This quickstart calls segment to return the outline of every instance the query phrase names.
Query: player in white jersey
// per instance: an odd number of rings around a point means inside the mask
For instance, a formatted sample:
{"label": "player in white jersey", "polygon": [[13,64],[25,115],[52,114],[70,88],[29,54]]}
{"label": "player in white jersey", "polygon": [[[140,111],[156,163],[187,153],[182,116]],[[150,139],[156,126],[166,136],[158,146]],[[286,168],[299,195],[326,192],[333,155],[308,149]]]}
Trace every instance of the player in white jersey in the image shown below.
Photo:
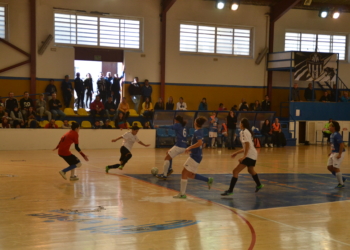
{"label": "player in white jersey", "polygon": [[233,158],[240,153],[244,153],[242,158],[238,159],[239,163],[237,167],[233,171],[233,177],[232,177],[229,189],[220,195],[225,196],[232,195],[234,187],[238,179],[238,175],[243,169],[247,167],[249,172],[252,176],[256,184],[256,192],[258,192],[264,185],[260,183],[258,176],[254,169],[256,163],[257,157],[257,152],[254,146],[253,142],[252,133],[250,129],[249,122],[247,119],[243,118],[240,123],[240,130],[241,128],[240,137],[243,149],[240,150],[232,154],[231,157]]}
{"label": "player in white jersey", "polygon": [[150,147],[150,144],[145,144],[139,140],[137,136],[136,135],[140,129],[136,126],[131,127],[131,131],[127,132],[121,136],[116,139],[112,140],[112,142],[115,142],[121,139],[124,139],[123,144],[121,148],[120,149],[121,156],[120,157],[120,162],[119,164],[111,165],[106,166],[106,172],[107,174],[110,169],[117,168],[121,170],[122,170],[125,165],[132,156],[131,151],[132,148],[134,143],[137,142],[142,145],[146,147]]}

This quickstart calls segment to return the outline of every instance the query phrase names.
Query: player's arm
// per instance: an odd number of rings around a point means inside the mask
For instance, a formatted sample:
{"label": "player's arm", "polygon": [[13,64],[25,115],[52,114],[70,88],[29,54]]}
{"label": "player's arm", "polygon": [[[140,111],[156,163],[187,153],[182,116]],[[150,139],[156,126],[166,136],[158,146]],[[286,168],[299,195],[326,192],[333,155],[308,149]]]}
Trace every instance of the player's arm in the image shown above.
{"label": "player's arm", "polygon": [[111,141],[114,142],[115,142],[123,138],[122,136],[121,136],[117,138],[113,140]]}
{"label": "player's arm", "polygon": [[151,145],[149,144],[145,144],[141,141],[137,142],[141,145],[146,146],[144,147],[149,147]]}
{"label": "player's arm", "polygon": [[185,152],[187,153],[192,149],[197,148],[201,146],[202,146],[203,142],[202,138],[201,140],[200,138],[196,143],[192,145],[187,148],[186,148]]}
{"label": "player's arm", "polygon": [[88,161],[88,157],[83,153],[79,147],[79,144],[75,144],[75,148],[82,156],[86,161]]}
{"label": "player's arm", "polygon": [[[233,153],[231,156],[233,158],[237,155],[244,152],[244,149],[240,149],[242,150],[239,150]],[[246,142],[246,143],[250,144],[247,142]],[[245,157],[245,156],[244,155],[244,157]]]}
{"label": "player's arm", "polygon": [[340,143],[339,148],[339,152],[337,156],[338,159],[341,158],[342,152],[343,154],[344,147],[344,143],[342,143],[344,142]]}
{"label": "player's arm", "polygon": [[56,147],[56,148],[52,150],[54,151],[58,149],[61,142],[61,140]]}

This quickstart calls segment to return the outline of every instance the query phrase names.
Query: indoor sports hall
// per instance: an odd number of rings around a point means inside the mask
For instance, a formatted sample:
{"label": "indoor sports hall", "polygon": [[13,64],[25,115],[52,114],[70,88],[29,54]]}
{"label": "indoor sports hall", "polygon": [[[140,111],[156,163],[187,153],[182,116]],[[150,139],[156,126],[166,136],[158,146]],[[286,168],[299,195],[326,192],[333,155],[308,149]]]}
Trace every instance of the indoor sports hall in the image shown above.
{"label": "indoor sports hall", "polygon": [[[349,163],[350,99],[348,93],[350,84],[349,43],[350,1],[344,0],[109,0],[92,1],[37,0],[0,0],[0,153],[0,207],[3,214],[0,219],[0,249],[30,250],[35,249],[144,249],[148,250],[169,249],[294,249],[350,249],[349,225],[350,185]],[[201,156],[194,180],[189,178],[182,196],[184,173],[195,152]],[[245,165],[244,153],[231,157],[240,150],[256,150],[257,157],[254,169],[259,177],[260,187],[250,172],[253,166]],[[173,157],[169,167],[167,158],[180,139],[183,145],[181,153]],[[239,174],[232,192],[233,170],[242,164],[246,167]],[[248,122],[249,128],[242,127],[243,119]],[[182,127],[180,134],[175,127],[180,123]],[[252,131],[245,142],[245,131]],[[213,183],[202,182],[213,177]],[[199,127],[198,118],[205,118]]]}

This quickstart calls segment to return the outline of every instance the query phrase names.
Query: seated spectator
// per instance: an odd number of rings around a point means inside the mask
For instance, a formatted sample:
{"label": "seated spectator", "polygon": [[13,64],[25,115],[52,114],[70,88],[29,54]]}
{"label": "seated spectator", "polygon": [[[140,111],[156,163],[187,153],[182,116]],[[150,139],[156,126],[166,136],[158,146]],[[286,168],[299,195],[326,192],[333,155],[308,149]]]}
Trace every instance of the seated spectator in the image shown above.
{"label": "seated spectator", "polygon": [[313,84],[309,83],[307,88],[306,88],[304,93],[304,97],[306,101],[313,101],[313,96],[312,85]]}
{"label": "seated spectator", "polygon": [[177,102],[177,106],[176,110],[187,110],[187,105],[184,101],[183,97],[180,97],[179,100],[178,104]]}
{"label": "seated spectator", "polygon": [[0,106],[0,125],[2,122],[2,120],[5,115],[4,107],[2,106]]}
{"label": "seated spectator", "polygon": [[322,102],[331,102],[331,96],[327,93],[329,92],[325,91],[323,96],[321,97],[319,101]]}
{"label": "seated spectator", "polygon": [[343,95],[340,100],[342,102],[350,102],[350,97],[349,99],[348,93],[349,92],[345,91],[344,90]]}
{"label": "seated spectator", "polygon": [[126,97],[123,97],[121,102],[118,107],[118,116],[120,112],[121,114],[122,112],[124,119],[125,122],[128,119],[129,115],[129,109],[130,111],[129,105],[126,100]]}
{"label": "seated spectator", "polygon": [[100,127],[103,129],[112,129],[112,126],[110,124],[110,120],[108,119],[106,119],[105,124],[104,122],[103,126]]}
{"label": "seated spectator", "polygon": [[239,111],[240,110],[242,105],[243,105],[244,101],[245,102],[247,101],[243,98],[242,97],[241,102],[238,106]]}
{"label": "seated spectator", "polygon": [[[45,125],[44,129],[45,128],[54,129],[54,128],[58,128],[58,127],[55,122],[55,119],[51,119],[49,123]],[[52,97],[51,101],[53,99]]]}
{"label": "seated spectator", "polygon": [[[337,88],[336,84],[333,84],[333,87],[331,91],[331,100],[332,102],[336,102],[336,98]],[[338,103],[340,101],[338,98]]]}
{"label": "seated spectator", "polygon": [[12,123],[12,119],[9,115],[8,112],[5,111],[3,118],[3,119],[6,118],[11,125]]}
{"label": "seated spectator", "polygon": [[28,120],[27,119],[29,115],[27,114],[28,112],[29,107],[33,107],[33,103],[31,98],[29,98],[29,92],[25,91],[27,92],[24,92],[24,96],[20,101],[20,106],[21,110],[24,120]]}
{"label": "seated spectator", "polygon": [[[51,111],[50,113],[47,109],[46,111],[46,101],[44,99],[44,94],[42,94],[38,97],[40,98],[36,100],[36,110],[38,114],[39,112],[40,117],[40,121],[41,121],[44,119],[42,118],[44,114],[48,116],[48,119],[50,122],[51,118]],[[50,101],[52,98],[52,93],[50,96]]]}
{"label": "seated spectator", "polygon": [[8,119],[6,119],[8,118],[4,116],[2,120],[2,128],[11,128],[11,126]]}
{"label": "seated spectator", "polygon": [[164,102],[163,102],[161,97],[157,100],[159,101],[155,104],[154,109],[155,110],[164,110]]}
{"label": "seated spectator", "polygon": [[129,128],[127,126],[126,120],[124,118],[124,114],[123,112],[119,112],[118,115],[117,119],[115,121],[115,125],[117,129],[125,129]]}
{"label": "seated spectator", "polygon": [[117,115],[117,106],[114,104],[113,99],[111,96],[109,96],[107,101],[104,106],[108,119],[111,116],[113,116],[113,119],[114,121]]}
{"label": "seated spectator", "polygon": [[63,120],[65,117],[66,116],[64,112],[60,109],[62,106],[61,102],[57,99],[57,94],[55,93],[52,94],[52,98],[49,102],[49,108],[51,112],[53,119],[50,120],[56,120],[58,116],[59,118],[59,119]]}
{"label": "seated spectator", "polygon": [[174,108],[174,104],[172,96],[171,95],[168,99],[168,102],[166,104],[166,110],[173,110]]}
{"label": "seated spectator", "polygon": [[14,107],[19,107],[19,103],[18,103],[17,99],[14,98],[14,94],[13,92],[9,92],[9,97],[10,98],[6,99],[5,104],[6,112],[8,112],[10,114],[14,109]]}
{"label": "seated spectator", "polygon": [[277,118],[275,118],[275,122],[272,124],[272,128],[273,144],[275,146],[280,147],[280,138],[281,128],[281,124],[279,123],[279,119]]}
{"label": "seated spectator", "polygon": [[[45,89],[45,93],[47,96],[47,101],[49,102],[52,98],[52,94],[57,93],[57,89],[55,85],[54,84],[54,80],[52,79],[50,79],[49,83]],[[51,120],[50,118],[49,120]]]}
{"label": "seated spectator", "polygon": [[150,122],[148,121],[146,122],[145,123],[143,127],[145,129],[152,129],[150,125]]}
{"label": "seated spectator", "polygon": [[96,116],[99,115],[99,116],[104,117],[105,113],[104,106],[100,99],[100,97],[98,94],[95,99],[90,105],[90,112],[92,119],[92,120],[95,125],[96,120]]}
{"label": "seated spectator", "polygon": [[247,103],[248,102],[243,102],[239,110],[240,111],[248,111],[249,109]]}
{"label": "seated spectator", "polygon": [[206,98],[203,98],[200,104],[199,105],[198,110],[203,111],[207,111],[208,109],[207,101]]}
{"label": "seated spectator", "polygon": [[26,121],[29,119],[29,116],[34,116],[35,120],[36,118],[35,119],[36,115],[36,112],[34,111],[34,107],[29,107],[26,115],[28,118],[23,119]]}
{"label": "seated spectator", "polygon": [[36,119],[34,115],[29,115],[28,120],[26,122],[26,127],[29,128],[38,128],[38,124]]}
{"label": "seated spectator", "polygon": [[24,120],[22,121],[18,124],[17,124],[16,128],[26,128],[26,124]]}
{"label": "seated spectator", "polygon": [[269,147],[273,147],[273,144],[271,143],[272,135],[272,130],[270,122],[267,118],[262,126],[261,131],[260,131],[263,137],[262,138],[264,139],[262,143],[266,147],[271,146]]}
{"label": "seated spectator", "polygon": [[229,110],[234,111],[238,111],[238,107],[239,106],[235,105]]}
{"label": "seated spectator", "polygon": [[291,99],[292,97],[291,101],[301,101],[300,96],[298,85],[297,83],[294,83],[293,88],[291,90],[292,94],[291,92]]}
{"label": "seated spectator", "polygon": [[333,120],[331,119],[330,118],[328,122],[327,122],[322,130],[323,134],[323,136],[327,138],[327,142],[330,142],[330,137],[332,133],[333,132],[330,132],[329,128],[332,123]]}
{"label": "seated spectator", "polygon": [[262,106],[262,111],[270,111],[271,107],[271,103],[269,99],[269,96],[267,95],[266,94],[265,99],[266,100],[262,101],[261,108]]}
{"label": "seated spectator", "polygon": [[253,106],[253,110],[256,111],[262,111],[262,108],[260,104],[259,100],[256,100]]}
{"label": "seated spectator", "polygon": [[152,120],[153,118],[153,106],[148,97],[146,97],[146,99],[144,103],[142,104],[142,108],[141,112],[147,121],[148,120]]}
{"label": "seated spectator", "polygon": [[70,129],[71,127],[71,126],[66,118],[63,122],[62,128],[65,129]]}
{"label": "seated spectator", "polygon": [[218,119],[215,112],[213,112],[209,119],[210,124],[209,129],[209,138],[211,138],[211,148],[216,148],[215,143],[215,142],[217,138],[218,128]]}
{"label": "seated spectator", "polygon": [[93,129],[101,129],[101,127],[102,129],[101,124],[99,120],[97,120],[94,122]]}
{"label": "seated spectator", "polygon": [[4,107],[4,105],[1,95],[0,98],[0,106]]}
{"label": "seated spectator", "polygon": [[227,110],[227,108],[223,106],[225,105],[222,103],[220,103],[219,106],[218,111],[223,111]]}
{"label": "seated spectator", "polygon": [[12,112],[11,110],[11,118],[13,122],[13,127],[16,128],[17,128],[17,125],[20,125],[21,122],[24,122],[22,114],[19,110],[19,108],[15,106],[13,110]]}

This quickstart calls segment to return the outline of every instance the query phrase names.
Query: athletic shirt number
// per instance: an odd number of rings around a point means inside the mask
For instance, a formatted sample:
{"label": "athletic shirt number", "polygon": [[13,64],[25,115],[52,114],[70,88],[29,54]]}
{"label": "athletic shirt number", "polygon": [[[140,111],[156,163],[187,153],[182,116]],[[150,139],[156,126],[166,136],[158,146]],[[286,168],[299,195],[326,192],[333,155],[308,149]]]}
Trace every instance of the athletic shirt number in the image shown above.
{"label": "athletic shirt number", "polygon": [[186,139],[187,135],[187,132],[185,127],[183,130],[183,135]]}

